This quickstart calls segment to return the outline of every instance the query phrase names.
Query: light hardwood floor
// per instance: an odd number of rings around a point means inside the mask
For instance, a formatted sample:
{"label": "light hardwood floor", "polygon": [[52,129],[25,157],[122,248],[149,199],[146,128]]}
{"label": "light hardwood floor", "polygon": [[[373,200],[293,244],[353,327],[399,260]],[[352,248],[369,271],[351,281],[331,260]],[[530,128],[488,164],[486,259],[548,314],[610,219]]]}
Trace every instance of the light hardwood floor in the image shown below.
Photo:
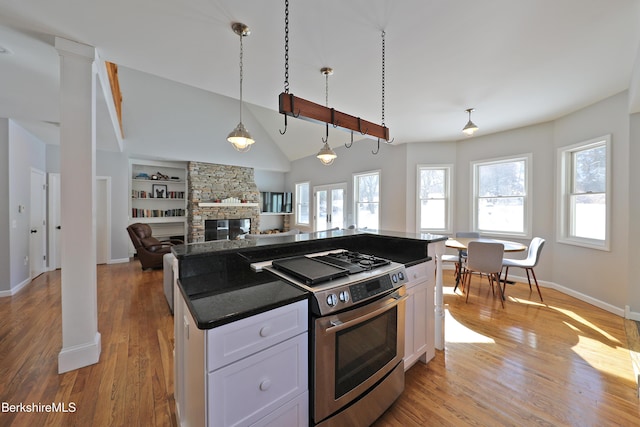
{"label": "light hardwood floor", "polygon": [[[468,305],[461,296],[452,294],[451,275],[445,271],[446,349],[427,365],[417,364],[407,372],[405,392],[374,426],[437,426],[441,425],[510,426],[542,425],[553,426],[640,426],[640,404],[636,396],[634,374],[625,336],[623,319],[558,292],[543,287],[544,305],[523,283],[508,287],[505,310],[491,294],[485,278],[480,287],[475,277]],[[141,271],[138,262],[98,267],[99,330],[102,335],[102,354],[98,364],[61,375],[57,375],[57,357],[61,347],[60,304],[60,271],[45,273],[12,298],[0,298],[0,401],[10,404],[29,403],[75,403],[75,413],[0,413],[0,426],[171,426],[176,425],[172,371],[173,319],[162,295],[162,271]]]}

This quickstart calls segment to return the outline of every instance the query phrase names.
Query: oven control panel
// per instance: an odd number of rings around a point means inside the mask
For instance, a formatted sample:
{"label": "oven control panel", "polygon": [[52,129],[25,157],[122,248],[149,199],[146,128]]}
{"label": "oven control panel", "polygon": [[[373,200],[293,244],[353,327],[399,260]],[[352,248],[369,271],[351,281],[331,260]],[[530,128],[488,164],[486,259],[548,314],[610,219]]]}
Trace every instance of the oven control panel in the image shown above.
{"label": "oven control panel", "polygon": [[406,284],[407,280],[405,268],[401,268],[382,275],[325,292],[321,292],[316,295],[318,305],[326,307],[321,312],[341,310],[355,305],[361,302]]}

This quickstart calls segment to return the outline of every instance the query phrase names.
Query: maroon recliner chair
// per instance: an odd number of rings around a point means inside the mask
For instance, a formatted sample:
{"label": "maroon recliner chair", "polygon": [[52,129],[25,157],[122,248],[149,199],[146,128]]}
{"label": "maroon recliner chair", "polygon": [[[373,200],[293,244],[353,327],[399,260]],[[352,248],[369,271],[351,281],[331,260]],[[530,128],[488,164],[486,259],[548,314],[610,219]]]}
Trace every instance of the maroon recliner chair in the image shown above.
{"label": "maroon recliner chair", "polygon": [[174,239],[160,241],[152,236],[152,229],[148,224],[142,223],[135,223],[128,226],[127,230],[142,266],[142,269],[159,268],[163,268],[163,256],[171,251],[172,246],[185,243],[182,240]]}

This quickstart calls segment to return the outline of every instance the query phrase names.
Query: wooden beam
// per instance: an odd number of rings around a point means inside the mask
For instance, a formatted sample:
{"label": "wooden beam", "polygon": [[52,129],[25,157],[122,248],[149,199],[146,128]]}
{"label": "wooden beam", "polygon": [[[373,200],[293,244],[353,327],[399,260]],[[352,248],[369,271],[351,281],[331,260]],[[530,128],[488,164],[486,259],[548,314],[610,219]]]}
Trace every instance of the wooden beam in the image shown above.
{"label": "wooden beam", "polygon": [[118,68],[117,64],[105,61],[113,98],[118,119],[121,135],[123,138],[122,113],[122,95],[120,91],[118,75]]}
{"label": "wooden beam", "polygon": [[282,92],[279,96],[279,112],[292,117],[325,124],[327,123],[344,130],[357,132],[369,138],[380,138],[389,142],[389,128],[359,118],[313,102],[297,97],[290,93]]}

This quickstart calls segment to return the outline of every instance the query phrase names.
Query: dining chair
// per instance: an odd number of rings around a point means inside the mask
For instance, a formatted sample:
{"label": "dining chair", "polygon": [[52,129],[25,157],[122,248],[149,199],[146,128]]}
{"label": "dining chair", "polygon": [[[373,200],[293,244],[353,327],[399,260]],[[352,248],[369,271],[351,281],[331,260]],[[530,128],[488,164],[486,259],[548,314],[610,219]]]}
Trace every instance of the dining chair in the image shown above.
{"label": "dining chair", "polygon": [[466,302],[468,302],[472,273],[482,273],[486,274],[493,293],[495,294],[494,283],[496,283],[500,292],[500,298],[503,309],[504,307],[504,299],[503,290],[500,284],[500,276],[502,268],[504,248],[502,243],[471,241],[467,248],[467,256],[464,274],[463,282],[465,282],[464,289],[466,293]]}
{"label": "dining chair", "polygon": [[527,257],[524,259],[511,259],[505,258],[502,263],[503,267],[506,267],[504,281],[507,284],[507,278],[510,267],[517,267],[525,269],[530,289],[532,291],[531,281],[529,271],[533,277],[541,302],[543,302],[543,300],[534,270],[533,270],[539,261],[541,252],[545,242],[545,240],[539,237],[534,237],[531,241],[529,245]]}
{"label": "dining chair", "polygon": [[[442,255],[441,260],[444,262],[453,262],[455,266],[455,271],[454,273],[455,277],[461,277],[464,272],[463,265],[461,264],[466,258],[467,254],[467,250],[462,250],[456,255],[450,254],[446,254]],[[480,233],[476,232],[456,232],[455,237],[458,238],[480,238]],[[457,290],[457,284],[453,291]]]}

